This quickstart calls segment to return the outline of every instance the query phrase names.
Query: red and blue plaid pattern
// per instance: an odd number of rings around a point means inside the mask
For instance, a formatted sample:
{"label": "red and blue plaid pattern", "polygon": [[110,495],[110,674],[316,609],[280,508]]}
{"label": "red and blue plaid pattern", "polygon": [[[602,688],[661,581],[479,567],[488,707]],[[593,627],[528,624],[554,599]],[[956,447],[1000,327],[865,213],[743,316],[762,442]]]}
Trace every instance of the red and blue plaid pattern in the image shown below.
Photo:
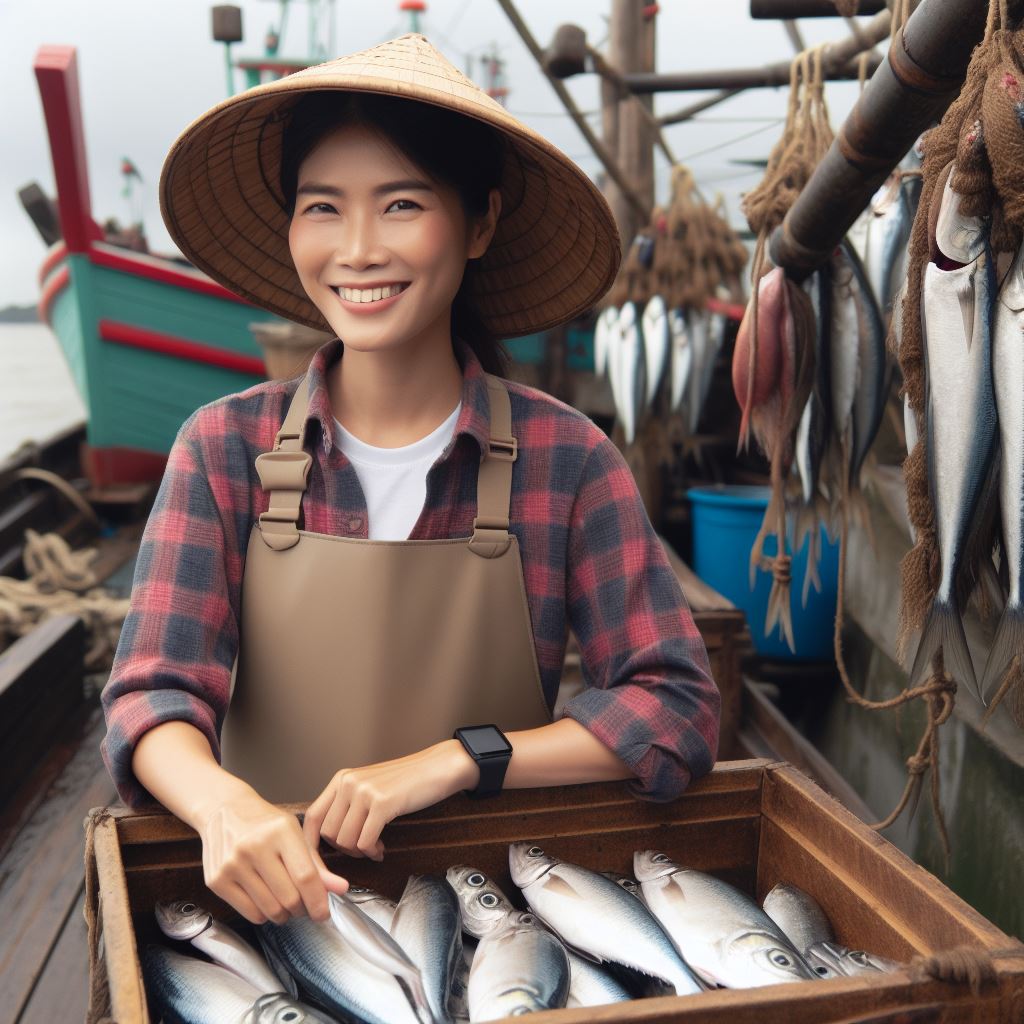
{"label": "red and blue plaid pattern", "polygon": [[[584,414],[533,388],[509,381],[513,431],[519,442],[511,498],[511,530],[518,539],[541,679],[549,704],[555,703],[570,626],[578,639],[586,688],[563,711],[589,729],[636,773],[635,793],[649,800],[670,800],[712,767],[717,751],[720,701],[701,638],[623,457],[606,435]],[[254,470],[255,457],[271,448],[298,381],[268,382],[201,407],[180,429],[141,542],[130,606],[102,701],[108,728],[101,752],[123,800],[136,807],[151,800],[130,769],[134,745],[147,730],[167,720],[184,719],[203,731],[216,754],[237,647],[241,580],[251,527],[268,502]],[[409,539],[469,537],[476,508],[476,471],[489,436],[489,400],[482,366],[467,344],[455,342],[464,375],[463,404],[452,441],[428,473],[425,505]],[[325,372],[342,353],[339,341],[324,345],[312,361],[309,418],[319,428],[305,444],[315,455],[303,504],[305,528],[314,532],[367,539],[366,503],[352,465],[335,445]]]}

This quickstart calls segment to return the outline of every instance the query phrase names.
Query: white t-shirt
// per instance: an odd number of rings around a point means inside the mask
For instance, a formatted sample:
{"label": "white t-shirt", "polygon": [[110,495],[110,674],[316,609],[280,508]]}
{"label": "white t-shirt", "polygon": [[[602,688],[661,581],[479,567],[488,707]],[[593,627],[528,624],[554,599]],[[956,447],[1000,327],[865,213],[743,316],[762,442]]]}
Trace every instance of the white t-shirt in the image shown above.
{"label": "white t-shirt", "polygon": [[365,443],[346,430],[338,420],[334,421],[336,443],[353,465],[367,502],[369,540],[407,540],[422,510],[426,495],[426,475],[452,438],[462,405],[461,400],[451,414],[434,431],[412,444],[396,448],[381,448]]}

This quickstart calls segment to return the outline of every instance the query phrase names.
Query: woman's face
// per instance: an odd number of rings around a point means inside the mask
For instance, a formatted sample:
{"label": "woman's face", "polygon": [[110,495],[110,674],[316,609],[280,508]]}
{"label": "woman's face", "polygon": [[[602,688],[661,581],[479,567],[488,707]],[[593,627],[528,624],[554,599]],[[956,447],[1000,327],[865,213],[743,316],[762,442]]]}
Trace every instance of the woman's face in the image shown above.
{"label": "woman's face", "polygon": [[295,206],[288,235],[291,254],[303,288],[347,347],[362,351],[393,350],[424,338],[449,337],[451,304],[462,281],[467,259],[482,255],[491,239],[500,206],[499,191],[491,190],[491,211],[479,221],[468,222],[456,191],[430,179],[371,128],[351,124],[326,135],[299,166]]}

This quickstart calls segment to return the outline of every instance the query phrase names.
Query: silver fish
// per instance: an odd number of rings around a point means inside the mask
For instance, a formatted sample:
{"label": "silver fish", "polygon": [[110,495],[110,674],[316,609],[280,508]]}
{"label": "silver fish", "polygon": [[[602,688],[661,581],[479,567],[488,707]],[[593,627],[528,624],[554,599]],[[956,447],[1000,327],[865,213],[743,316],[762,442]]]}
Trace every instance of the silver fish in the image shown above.
{"label": "silver fish", "polygon": [[471,1021],[487,1021],[565,1006],[570,984],[570,968],[566,951],[556,937],[531,920],[523,921],[516,920],[503,928],[480,939],[469,975],[468,992],[469,1015]]}
{"label": "silver fish", "polygon": [[637,851],[634,856],[634,872],[641,885],[647,904],[665,927],[693,970],[709,984],[740,988],[810,979],[816,977],[790,942],[774,923],[751,899],[731,885],[702,872],[683,869],[664,854],[653,851]]}
{"label": "silver fish", "polygon": [[307,917],[297,917],[280,926],[268,921],[259,928],[260,942],[270,948],[298,980],[307,995],[332,1013],[368,1024],[419,1024],[429,1019],[429,1009],[424,1016],[417,1013],[405,991],[392,973],[368,961],[357,947],[344,936],[332,922],[316,922]]}
{"label": "silver fish", "polygon": [[568,944],[584,954],[603,962],[620,963],[667,982],[681,995],[700,991],[700,987],[664,929],[640,901],[632,897],[614,882],[597,872],[561,861],[528,842],[510,844],[510,868],[513,881],[522,891],[532,910]]}
{"label": "silver fish", "polygon": [[566,1006],[571,1007],[593,1007],[631,1000],[629,993],[608,971],[570,949],[567,953],[570,970],[570,983]]}
{"label": "silver fish", "polygon": [[463,930],[478,940],[507,926],[509,917],[518,912],[499,887],[486,875],[474,867],[463,865],[456,865],[449,868],[446,874],[447,881],[458,898]]}
{"label": "silver fish", "polygon": [[864,259],[864,264],[869,285],[881,311],[886,315],[891,308],[894,295],[906,276],[907,247],[916,209],[914,198],[920,187],[920,177],[905,178],[897,170],[887,181],[870,207],[872,215]]}
{"label": "silver fish", "polygon": [[851,249],[848,253],[854,277],[852,290],[856,307],[858,324],[856,362],[856,385],[851,413],[850,482],[852,487],[859,488],[860,470],[881,424],[886,398],[886,364],[885,329],[881,313],[866,276],[863,266]]}
{"label": "silver fish", "polygon": [[778,926],[796,949],[802,952],[815,942],[835,942],[835,936],[828,918],[817,902],[803,890],[796,886],[786,883],[778,883],[767,895],[763,902],[763,910]]}
{"label": "silver fish", "polygon": [[1024,330],[1024,246],[1018,253],[1001,289],[996,307],[993,346],[993,372],[1000,439],[999,493],[1002,522],[1002,549],[1009,582],[1009,593],[998,623],[981,682],[981,692],[986,703],[995,692],[1014,658],[1024,654]]}
{"label": "silver fish", "polygon": [[671,376],[670,404],[673,411],[681,408],[688,393],[688,384],[691,371],[693,351],[690,342],[689,329],[682,310],[676,308],[669,311],[669,323],[671,342],[670,372]]}
{"label": "silver fish", "polygon": [[600,873],[605,877],[613,881],[626,891],[640,900],[643,901],[642,893],[639,885],[636,880],[629,876],[614,872],[605,871]]}
{"label": "silver fish", "polygon": [[375,921],[384,929],[390,932],[397,906],[395,901],[388,899],[372,889],[364,887],[351,886],[346,893],[351,902],[357,905],[362,912]]}
{"label": "silver fish", "polygon": [[857,381],[857,362],[859,342],[859,321],[854,268],[851,259],[852,247],[848,244],[839,246],[830,261],[831,299],[831,310],[829,340],[830,392],[833,432],[841,442],[852,430],[852,420]]}
{"label": "silver fish", "polygon": [[214,961],[246,981],[262,993],[280,992],[289,986],[291,995],[297,995],[294,985],[287,986],[286,981],[275,976],[260,953],[230,927],[215,920],[210,912],[190,901],[181,900],[169,902],[158,902],[155,907],[155,914],[158,925],[165,936],[178,941],[187,941]]}
{"label": "silver fish", "polygon": [[997,416],[992,376],[992,305],[994,297],[993,263],[987,242],[987,224],[959,214],[959,198],[946,183],[936,229],[936,243],[946,256],[966,265],[945,271],[931,261],[925,268],[922,296],[922,328],[926,375],[926,413],[928,472],[941,566],[941,578],[924,629],[910,675],[910,686],[918,685],[929,674],[934,656],[940,649],[949,674],[980,694],[961,619],[955,587],[963,554],[995,452],[997,432]]}
{"label": "silver fish", "polygon": [[437,1021],[451,1020],[448,1001],[462,949],[462,924],[458,897],[446,880],[439,874],[410,875],[397,908],[391,930],[391,935],[420,971],[430,1010]]}
{"label": "silver fish", "polygon": [[457,1022],[469,1020],[468,997],[468,982],[472,964],[478,944],[475,938],[464,936],[462,946],[462,954],[456,965],[455,975],[452,986],[449,1005],[452,1017]]}
{"label": "silver fish", "polygon": [[142,954],[143,971],[148,991],[166,1019],[187,1024],[280,1024],[283,1020],[295,1024],[332,1024],[332,1018],[280,992],[263,993],[226,968],[152,944]]}
{"label": "silver fish", "polygon": [[903,969],[903,965],[895,961],[859,950],[851,950],[844,946],[829,941],[822,941],[811,944],[807,949],[805,955],[812,968],[823,978],[842,976],[872,975],[880,973],[893,973]]}
{"label": "silver fish", "polygon": [[594,373],[598,378],[608,372],[609,364],[609,354],[612,350],[613,340],[616,336],[618,313],[618,309],[613,306],[604,309],[599,316],[595,324],[593,346],[594,344]]}
{"label": "silver fish", "polygon": [[660,295],[654,295],[645,306],[642,318],[642,329],[645,354],[645,373],[646,381],[645,404],[648,408],[653,402],[666,369],[670,348],[670,332],[666,304]]}
{"label": "silver fish", "polygon": [[703,407],[706,387],[710,380],[717,355],[710,329],[710,315],[704,310],[698,311],[690,310],[687,315],[693,358],[690,375],[687,401],[688,427],[691,434],[696,433]]}
{"label": "silver fish", "polygon": [[646,367],[644,347],[635,303],[629,302],[621,308],[617,322],[616,345],[609,354],[613,395],[619,419],[623,427],[626,443],[630,443],[635,439],[640,419],[646,405]]}

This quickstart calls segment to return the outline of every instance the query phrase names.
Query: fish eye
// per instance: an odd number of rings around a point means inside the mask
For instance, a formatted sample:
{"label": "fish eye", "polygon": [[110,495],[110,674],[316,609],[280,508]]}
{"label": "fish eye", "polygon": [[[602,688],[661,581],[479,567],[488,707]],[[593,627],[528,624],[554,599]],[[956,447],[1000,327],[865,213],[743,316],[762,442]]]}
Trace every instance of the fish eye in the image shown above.
{"label": "fish eye", "polygon": [[786,953],[781,950],[774,950],[768,955],[771,962],[780,967],[789,967],[794,965],[791,959]]}
{"label": "fish eye", "polygon": [[287,1022],[299,1020],[299,1016],[298,1012],[292,1009],[287,1009],[280,1017],[280,1021]]}
{"label": "fish eye", "polygon": [[486,879],[484,875],[478,872],[474,872],[467,877],[466,880],[467,884],[473,887],[480,887],[484,885],[486,881]]}
{"label": "fish eye", "polygon": [[499,903],[498,897],[493,893],[484,893],[479,897],[479,901],[482,906],[490,909],[496,907]]}
{"label": "fish eye", "polygon": [[862,966],[868,965],[868,957],[865,951],[861,950],[855,950],[850,952],[849,950],[848,957],[856,963]]}
{"label": "fish eye", "polygon": [[523,912],[520,917],[520,923],[527,924],[531,925],[536,924],[536,919],[534,915],[529,913]]}
{"label": "fish eye", "polygon": [[832,973],[829,968],[821,965],[813,967],[815,971],[819,976],[826,977]]}
{"label": "fish eye", "polygon": [[196,905],[192,903],[186,902],[181,905],[180,909],[182,913],[189,914],[195,912],[197,909]]}
{"label": "fish eye", "polygon": [[532,858],[538,858],[544,856],[544,851],[540,848],[536,846],[532,846],[528,851],[526,855]]}
{"label": "fish eye", "polygon": [[657,853],[652,856],[651,860],[655,863],[666,863],[669,859],[667,855],[663,853]]}
{"label": "fish eye", "polygon": [[349,894],[363,894],[369,891],[367,888],[353,885],[350,885],[349,890],[348,889]]}

